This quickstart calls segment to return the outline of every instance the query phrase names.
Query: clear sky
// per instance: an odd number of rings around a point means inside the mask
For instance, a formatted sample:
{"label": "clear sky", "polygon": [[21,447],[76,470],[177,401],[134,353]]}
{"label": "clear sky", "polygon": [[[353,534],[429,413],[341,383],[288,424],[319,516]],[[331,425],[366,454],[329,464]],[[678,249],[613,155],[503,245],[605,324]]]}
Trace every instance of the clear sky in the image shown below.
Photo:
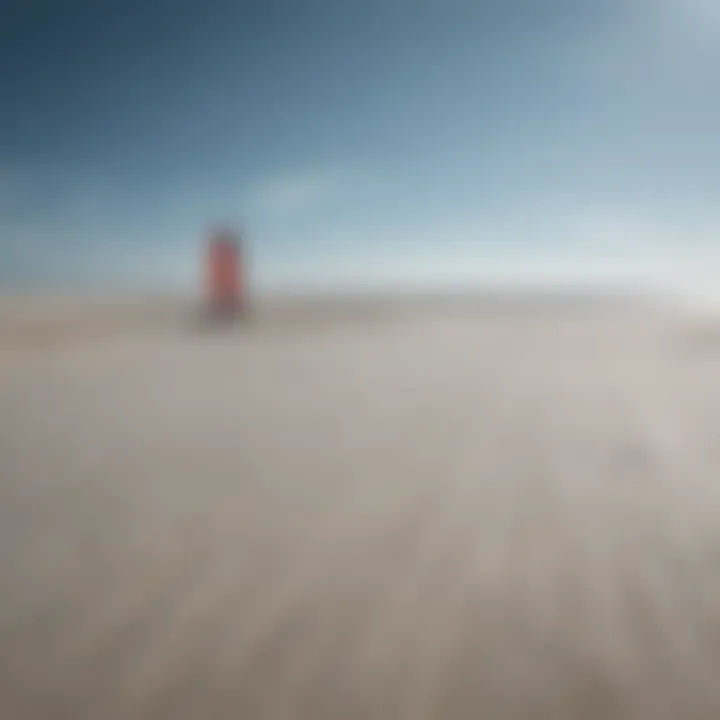
{"label": "clear sky", "polygon": [[186,284],[194,283],[203,232],[215,222],[235,222],[245,230],[258,282],[269,286],[357,281],[428,284],[506,278],[684,277],[684,282],[714,284],[713,258],[720,257],[720,2],[705,0],[275,0],[248,3],[217,0],[3,0],[0,7],[0,280],[13,283]]}

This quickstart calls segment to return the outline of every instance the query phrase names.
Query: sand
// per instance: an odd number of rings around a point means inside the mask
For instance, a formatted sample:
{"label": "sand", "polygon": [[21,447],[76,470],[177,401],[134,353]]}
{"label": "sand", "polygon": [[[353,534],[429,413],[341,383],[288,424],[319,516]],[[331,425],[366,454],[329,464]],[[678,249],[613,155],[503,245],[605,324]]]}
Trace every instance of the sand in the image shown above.
{"label": "sand", "polygon": [[112,314],[69,306],[61,310],[5,304],[0,324],[0,717],[9,720],[211,720],[216,719],[409,720],[633,718],[650,720],[720,718],[720,335],[682,319],[614,307],[608,312],[488,308],[339,313],[259,313],[243,327],[211,329],[192,312]]}

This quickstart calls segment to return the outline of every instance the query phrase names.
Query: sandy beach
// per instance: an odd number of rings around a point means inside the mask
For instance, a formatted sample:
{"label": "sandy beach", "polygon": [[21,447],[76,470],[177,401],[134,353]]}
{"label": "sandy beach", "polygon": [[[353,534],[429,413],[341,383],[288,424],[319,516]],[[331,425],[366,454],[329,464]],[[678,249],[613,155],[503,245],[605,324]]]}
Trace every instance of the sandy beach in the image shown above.
{"label": "sandy beach", "polygon": [[559,307],[394,308],[378,305],[358,311],[259,312],[237,327],[210,327],[192,306],[117,310],[89,301],[54,306],[4,298],[0,312],[0,717],[9,720],[468,720],[717,719],[720,709],[720,328],[657,312],[619,306],[575,312]]}

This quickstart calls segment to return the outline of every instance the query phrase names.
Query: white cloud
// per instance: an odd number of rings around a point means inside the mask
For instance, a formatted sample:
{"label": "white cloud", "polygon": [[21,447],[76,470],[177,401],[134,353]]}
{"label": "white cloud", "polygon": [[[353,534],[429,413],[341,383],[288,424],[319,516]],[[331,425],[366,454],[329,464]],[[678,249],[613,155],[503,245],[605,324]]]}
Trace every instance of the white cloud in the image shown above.
{"label": "white cloud", "polygon": [[321,206],[332,198],[339,190],[342,183],[339,174],[335,171],[323,168],[301,172],[292,172],[260,181],[249,190],[246,205],[249,213],[265,215],[285,215]]}
{"label": "white cloud", "polygon": [[650,88],[657,85],[665,92],[672,87],[681,88],[694,87],[703,90],[710,78],[714,78],[715,68],[720,59],[720,0],[623,0],[608,16],[608,21],[598,26],[593,34],[571,46],[569,62],[583,64],[602,82],[617,90],[645,95]]}
{"label": "white cloud", "polygon": [[642,6],[643,11],[678,29],[678,24],[687,28],[695,28],[707,31],[720,31],[720,3],[716,0],[634,0],[637,4]]}

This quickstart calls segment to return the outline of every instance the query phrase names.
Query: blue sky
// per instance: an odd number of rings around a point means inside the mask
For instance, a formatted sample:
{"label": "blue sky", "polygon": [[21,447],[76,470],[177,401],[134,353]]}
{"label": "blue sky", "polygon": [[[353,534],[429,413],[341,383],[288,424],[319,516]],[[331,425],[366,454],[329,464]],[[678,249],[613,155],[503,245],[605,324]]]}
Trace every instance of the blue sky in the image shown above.
{"label": "blue sky", "polygon": [[712,0],[362,0],[272,0],[263,3],[175,0],[5,0],[0,11],[0,279],[7,284],[193,285],[204,231],[215,222],[235,222],[245,230],[257,284],[269,287],[359,283],[418,285],[497,280],[645,280],[713,286],[713,259],[720,259],[720,4]]}

